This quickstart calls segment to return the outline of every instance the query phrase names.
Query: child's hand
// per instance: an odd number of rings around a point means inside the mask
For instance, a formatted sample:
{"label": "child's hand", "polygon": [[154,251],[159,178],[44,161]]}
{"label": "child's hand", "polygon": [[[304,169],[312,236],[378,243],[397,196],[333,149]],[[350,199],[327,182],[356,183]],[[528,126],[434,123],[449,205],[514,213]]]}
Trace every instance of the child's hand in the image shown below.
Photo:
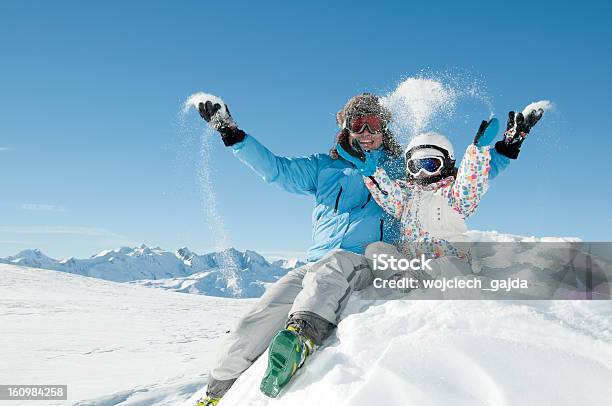
{"label": "child's hand", "polygon": [[495,138],[499,130],[499,121],[495,118],[493,118],[488,121],[482,121],[474,139],[474,144],[479,147],[488,146]]}

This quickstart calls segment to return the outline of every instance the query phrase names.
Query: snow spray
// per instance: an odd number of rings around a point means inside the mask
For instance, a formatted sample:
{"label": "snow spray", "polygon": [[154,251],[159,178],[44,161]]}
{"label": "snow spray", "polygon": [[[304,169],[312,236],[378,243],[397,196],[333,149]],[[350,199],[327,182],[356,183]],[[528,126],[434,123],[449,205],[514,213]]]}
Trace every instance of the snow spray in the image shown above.
{"label": "snow spray", "polygon": [[[478,102],[477,110],[481,117],[474,120],[474,134],[481,120],[491,117],[493,113],[492,103],[482,84],[463,75],[456,75],[446,74],[410,77],[404,80],[393,90],[389,92],[381,98],[381,103],[391,111],[393,118],[390,128],[400,144],[406,146],[413,137],[424,132],[439,130],[441,126],[455,118],[460,103],[468,99]],[[464,118],[471,117],[464,113]],[[458,130],[452,127],[453,132]],[[447,134],[452,138],[452,134]]]}
{"label": "snow spray", "polygon": [[[228,233],[223,220],[218,210],[216,192],[213,182],[211,160],[211,150],[213,139],[218,138],[217,133],[207,124],[200,136],[199,158],[197,169],[198,184],[200,191],[202,208],[207,225],[215,246],[221,249],[219,268],[223,279],[227,282],[227,286],[236,295],[240,295],[237,275],[238,267],[234,257],[230,254]],[[183,131],[188,132],[185,124],[187,115],[192,108],[198,109],[199,103],[208,100],[223,103],[218,97],[200,92],[192,95],[185,101],[180,112],[179,119]]]}
{"label": "snow spray", "polygon": [[540,101],[534,102],[528,105],[524,108],[522,112],[525,117],[532,111],[536,110],[541,109],[545,112],[553,108],[553,103],[547,100],[542,100]]}

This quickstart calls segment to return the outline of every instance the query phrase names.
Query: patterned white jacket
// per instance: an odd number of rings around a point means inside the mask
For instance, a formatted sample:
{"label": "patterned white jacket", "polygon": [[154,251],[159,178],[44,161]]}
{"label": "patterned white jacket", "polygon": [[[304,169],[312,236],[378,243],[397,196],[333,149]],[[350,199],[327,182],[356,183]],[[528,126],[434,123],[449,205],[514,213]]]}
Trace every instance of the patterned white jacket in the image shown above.
{"label": "patterned white jacket", "polygon": [[470,261],[470,252],[452,244],[454,242],[467,242],[465,218],[469,217],[476,210],[481,198],[487,190],[491,158],[488,146],[481,147],[471,144],[467,149],[456,175],[447,177],[433,184],[423,185],[401,180],[392,181],[383,168],[378,168],[372,176],[364,178],[365,183],[377,203],[387,212],[402,221],[402,245],[400,249],[407,257],[423,254],[432,258],[451,256]]}

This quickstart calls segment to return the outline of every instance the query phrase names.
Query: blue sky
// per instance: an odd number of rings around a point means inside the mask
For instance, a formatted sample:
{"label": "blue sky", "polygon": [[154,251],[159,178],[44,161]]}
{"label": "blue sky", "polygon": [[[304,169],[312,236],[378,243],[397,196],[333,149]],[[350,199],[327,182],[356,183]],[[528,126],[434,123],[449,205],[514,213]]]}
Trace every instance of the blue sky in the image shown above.
{"label": "blue sky", "polygon": [[[57,2],[0,2],[0,257],[28,248],[39,248],[53,257],[89,256],[103,249],[143,243],[172,250],[185,245],[198,252],[210,251],[220,240],[207,222],[197,175],[200,122],[191,114],[186,125],[197,126],[196,133],[180,134],[176,116],[184,99],[198,90],[220,95],[227,101],[240,125],[277,153],[293,156],[327,151],[336,129],[333,115],[351,95],[365,91],[385,93],[406,77],[421,72],[461,72],[485,84],[496,114],[504,121],[506,112],[538,99],[551,99],[557,107],[534,133],[515,164],[495,181],[476,215],[467,223],[471,228],[540,236],[576,236],[593,241],[611,241],[612,219],[609,156],[612,149],[610,102],[611,87],[611,6],[606,2],[581,2],[579,6],[545,1],[509,6],[500,2],[438,2],[434,5],[395,2],[310,2],[306,4],[235,2]],[[266,253],[302,252],[309,246],[312,198],[285,193],[260,181],[216,140],[211,147],[211,162],[218,211],[232,246]],[[482,117],[458,117],[456,148],[462,151]]]}

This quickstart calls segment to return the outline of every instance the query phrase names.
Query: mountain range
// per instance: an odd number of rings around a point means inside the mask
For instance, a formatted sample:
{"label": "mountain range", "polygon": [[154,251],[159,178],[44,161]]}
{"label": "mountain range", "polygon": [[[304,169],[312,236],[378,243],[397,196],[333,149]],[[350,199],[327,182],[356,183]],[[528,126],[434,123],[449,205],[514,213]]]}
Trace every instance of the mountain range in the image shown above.
{"label": "mountain range", "polygon": [[36,249],[24,250],[15,255],[0,259],[0,263],[53,270],[111,281],[128,283],[180,292],[212,296],[242,298],[259,297],[264,293],[266,284],[276,281],[290,270],[305,264],[297,259],[269,261],[256,252],[248,250],[242,252],[232,248],[217,252],[199,255],[184,247],[172,252],[156,247],[152,248],[142,245],[138,247],[122,247],[117,249],[103,251],[87,259],[70,258],[59,260],[50,257]]}

